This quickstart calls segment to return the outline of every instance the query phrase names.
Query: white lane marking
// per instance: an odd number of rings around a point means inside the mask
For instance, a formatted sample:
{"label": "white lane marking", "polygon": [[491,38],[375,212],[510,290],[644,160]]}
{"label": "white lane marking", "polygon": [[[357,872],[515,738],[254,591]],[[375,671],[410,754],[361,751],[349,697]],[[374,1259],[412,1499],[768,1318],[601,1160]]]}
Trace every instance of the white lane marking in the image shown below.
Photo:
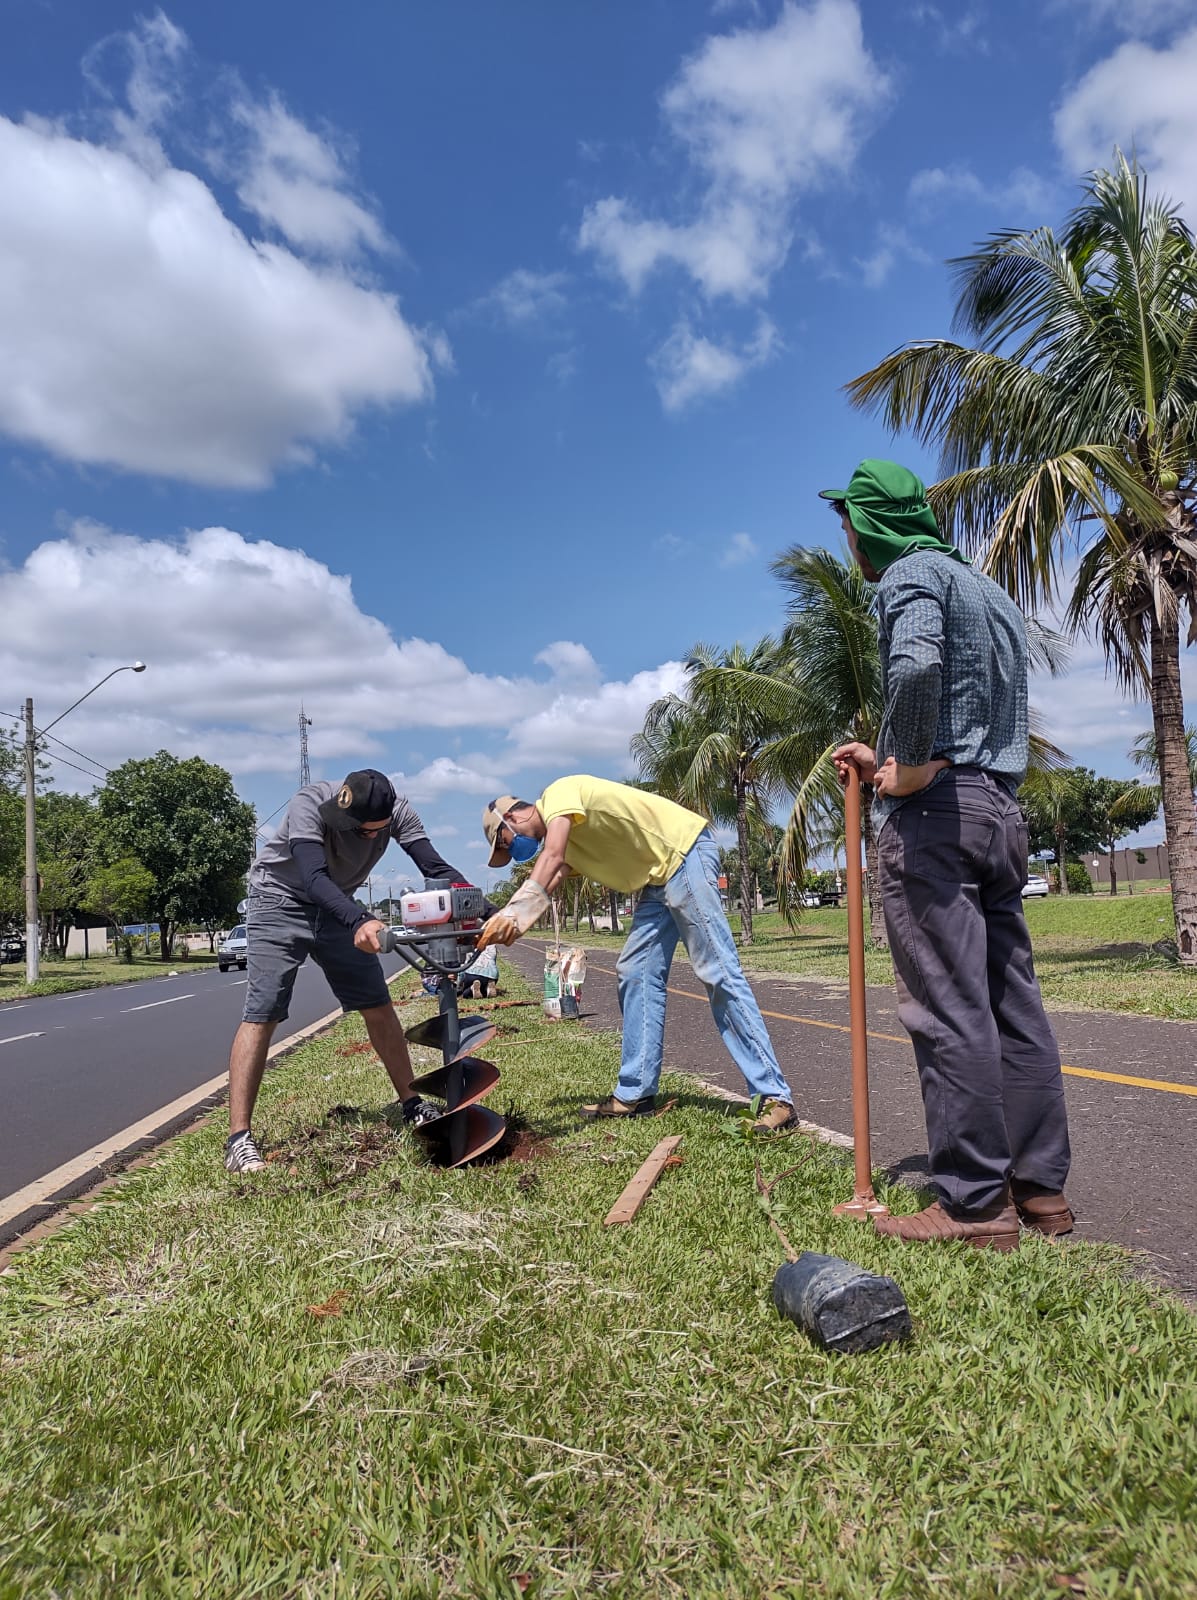
{"label": "white lane marking", "polygon": [[187,999],[195,997],[192,995],[182,995],[156,1002],[152,1002],[131,1008],[127,1008],[120,1014],[127,1014],[145,1009],[149,1009]]}
{"label": "white lane marking", "polygon": [[0,1044],[6,1044],[12,1042],[18,1042],[22,1040],[35,1038],[44,1036],[44,1031],[37,1031],[9,1037],[4,1039],[0,1039]]}

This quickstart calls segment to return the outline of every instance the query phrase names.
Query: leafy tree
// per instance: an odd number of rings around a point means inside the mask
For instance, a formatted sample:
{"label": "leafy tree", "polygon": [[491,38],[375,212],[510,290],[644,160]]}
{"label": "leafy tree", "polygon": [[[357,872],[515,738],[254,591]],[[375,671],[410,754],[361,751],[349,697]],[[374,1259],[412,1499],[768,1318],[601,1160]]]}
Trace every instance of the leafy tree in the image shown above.
{"label": "leafy tree", "polygon": [[1091,779],[1090,802],[1099,828],[1101,845],[1109,857],[1110,873],[1110,895],[1117,895],[1117,872],[1115,852],[1117,841],[1153,821],[1159,809],[1158,792],[1138,782],[1099,777]]}
{"label": "leafy tree", "polygon": [[101,824],[96,807],[90,798],[75,794],[49,793],[37,796],[37,832],[39,872],[42,880],[38,903],[43,917],[43,944],[65,954],[69,932],[82,910],[88,879],[101,849]]}
{"label": "leafy tree", "polygon": [[127,959],[131,959],[132,948],[121,931],[124,925],[146,919],[154,899],[156,885],[152,874],[135,857],[125,856],[105,866],[95,867],[86,885],[82,901],[82,908],[104,917],[113,925],[117,950]]}
{"label": "leafy tree", "polygon": [[[1032,846],[1037,850],[1051,843],[1059,861],[1078,860],[1098,849],[1110,856],[1111,894],[1117,894],[1117,872],[1114,855],[1118,841],[1153,820],[1159,808],[1158,791],[1135,780],[1098,777],[1090,768],[1065,768],[1046,776],[1031,773],[1020,794],[1027,814]],[[1070,892],[1066,876],[1061,892]]]}
{"label": "leafy tree", "polygon": [[1197,244],[1175,205],[1149,193],[1144,173],[1119,155],[1113,170],[1094,173],[1061,235],[1049,227],[1001,231],[957,263],[957,325],[976,345],[940,339],[908,344],[847,385],[854,405],[880,412],[894,431],[907,429],[941,450],[942,481],[930,491],[940,524],[968,550],[983,552],[985,567],[1027,606],[1054,595],[1065,571],[1063,557],[1074,539],[1083,546],[1066,613],[1070,629],[1096,635],[1124,688],[1151,693],[1180,961],[1197,966],[1197,833],[1186,748],[1179,654],[1182,616],[1187,612],[1190,643],[1197,625],[1197,532],[1193,504],[1197,462]]}
{"label": "leafy tree", "polygon": [[153,877],[155,886],[150,910],[161,931],[161,959],[170,960],[178,923],[199,921],[207,910],[249,866],[255,842],[254,808],[237,798],[230,775],[222,768],[196,757],[180,760],[164,750],[150,758],[128,761],[112,773],[97,798],[112,844],[123,854],[137,857]]}
{"label": "leafy tree", "polygon": [[698,644],[686,664],[688,680],[684,694],[661,697],[648,708],[643,730],[632,739],[631,749],[644,778],[672,798],[717,822],[735,822],[740,864],[741,943],[753,942],[750,841],[753,829],[769,823],[771,808],[792,792],[803,765],[807,742],[800,730],[805,720],[804,696],[787,672],[786,660],[775,640],[767,636],[749,650],[739,644],[724,652]]}

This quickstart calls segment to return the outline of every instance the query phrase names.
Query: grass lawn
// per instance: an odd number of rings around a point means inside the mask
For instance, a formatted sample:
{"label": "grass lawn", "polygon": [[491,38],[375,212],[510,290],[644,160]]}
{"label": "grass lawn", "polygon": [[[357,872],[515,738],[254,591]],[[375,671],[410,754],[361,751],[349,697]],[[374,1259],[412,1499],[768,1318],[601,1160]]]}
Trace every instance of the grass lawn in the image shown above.
{"label": "grass lawn", "polygon": [[[1197,1020],[1197,980],[1151,946],[1174,935],[1170,894],[1139,892],[1133,895],[1053,896],[1023,902],[1033,942],[1036,969],[1048,1007],[1115,1010],[1176,1019]],[[740,952],[746,970],[816,977],[847,978],[847,911],[827,908],[805,913],[797,930],[790,929],[776,912],[754,916],[754,944]],[[886,951],[866,951],[866,972],[869,983],[890,984],[894,979]],[[562,931],[562,942],[572,939],[599,948],[618,948],[624,938],[606,933],[591,935],[584,925],[578,934]],[[739,917],[730,918],[738,936]]]}
{"label": "grass lawn", "polygon": [[[531,1008],[500,1012],[501,1038],[485,1051],[504,1073],[491,1104],[518,1106],[530,1125],[516,1159],[454,1174],[430,1169],[384,1115],[384,1078],[351,1021],[282,1062],[265,1080],[259,1125],[275,1161],[254,1180],[222,1173],[220,1119],[181,1139],[0,1277],[0,1597],[215,1597],[620,1597],[1032,1600],[1065,1592],[1098,1600],[1197,1594],[1197,1323],[1179,1303],[1132,1275],[1115,1249],[1032,1240],[1008,1257],[953,1248],[905,1249],[829,1212],[852,1188],[845,1153],[795,1137],[759,1150],[767,1177],[806,1159],[775,1193],[779,1218],[798,1246],[831,1251],[900,1277],[917,1323],[912,1343],[857,1357],[824,1355],[773,1311],[768,1291],[780,1255],[753,1193],[754,1150],[722,1129],[728,1110],[676,1078],[677,1109],[631,1126],[578,1127],[577,1102],[610,1091],[618,1056],[612,1037],[547,1023]],[[600,1220],[653,1143],[681,1132],[682,1154],[629,1228],[605,1231]],[[405,1006],[405,1022],[429,1012],[423,999]]]}
{"label": "grass lawn", "polygon": [[84,960],[78,957],[61,960],[52,958],[40,960],[40,978],[34,986],[25,983],[25,962],[0,966],[0,1001],[28,997],[72,992],[140,979],[165,975],[174,970],[182,971],[187,967],[210,967],[216,964],[216,956],[206,951],[191,951],[187,964],[182,962],[178,950],[170,962],[163,962],[156,956],[137,955],[131,964],[120,960],[112,955]]}

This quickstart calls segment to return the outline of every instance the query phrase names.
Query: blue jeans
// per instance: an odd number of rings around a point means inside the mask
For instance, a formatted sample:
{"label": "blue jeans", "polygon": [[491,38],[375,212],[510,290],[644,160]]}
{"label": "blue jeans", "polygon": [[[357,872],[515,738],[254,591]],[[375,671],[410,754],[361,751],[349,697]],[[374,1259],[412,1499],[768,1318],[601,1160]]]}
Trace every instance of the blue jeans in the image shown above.
{"label": "blue jeans", "polygon": [[690,957],[694,973],[707,992],[714,1018],[724,1043],[752,1092],[790,1104],[793,1097],[780,1071],[760,1010],[743,972],[718,890],[718,849],[709,830],[704,830],[665,885],[643,889],[617,968],[619,1000],[623,1018],[622,1061],[616,1096],[626,1104],[656,1093],[662,1068],[668,976],[679,937]]}

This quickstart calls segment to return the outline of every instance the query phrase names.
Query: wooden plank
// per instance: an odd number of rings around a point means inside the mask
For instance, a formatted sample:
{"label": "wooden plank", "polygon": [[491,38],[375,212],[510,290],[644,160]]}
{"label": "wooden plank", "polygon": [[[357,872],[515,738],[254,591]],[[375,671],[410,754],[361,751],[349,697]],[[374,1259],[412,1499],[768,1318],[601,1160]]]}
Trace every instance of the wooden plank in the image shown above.
{"label": "wooden plank", "polygon": [[628,1223],[633,1219],[674,1151],[682,1141],[682,1136],[672,1136],[660,1141],[622,1192],[604,1221],[604,1226]]}

